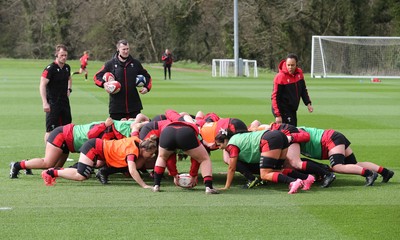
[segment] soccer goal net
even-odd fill
[[[220,77],[227,77],[231,76],[232,77],[236,76],[235,67],[235,60],[233,59],[213,59],[212,62],[212,76],[215,77],[219,76]],[[258,76],[257,61],[255,60],[239,59],[239,73],[244,76],[248,77],[252,76],[256,78]]]
[[[312,43],[311,76],[316,77],[349,78],[363,78],[367,77],[374,78],[400,78],[400,37],[366,37],[332,36],[312,36]]]

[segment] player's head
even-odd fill
[[[225,149],[229,140],[234,134],[231,130],[227,129],[221,129],[218,133],[215,138],[215,142],[217,146],[221,149]]]
[[[139,144],[140,151],[140,155],[144,157],[145,158],[149,158],[153,156],[156,152],[158,148],[158,137],[154,135],[151,135],[150,137],[143,141]]]
[[[60,63],[64,64],[66,62],[68,54],[66,45],[61,44],[57,44],[55,50],[54,56],[55,54],[56,60],[59,64]]]
[[[295,71],[295,70],[297,67],[298,58],[296,54],[292,53],[291,53],[287,55],[286,60],[286,66],[289,73],[293,74]]]
[[[121,39],[123,40],[119,40],[116,45],[117,49],[118,55],[121,59],[126,60],[128,58],[129,54],[129,44],[127,40]]]

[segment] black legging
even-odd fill
[[[164,64],[164,79],[166,79],[167,75],[167,69],[168,71],[168,75],[170,80],[171,78],[171,64]]]

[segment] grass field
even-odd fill
[[[34,176],[20,175],[19,179],[9,179],[9,162],[44,156],[44,117],[39,91],[39,81],[42,70],[52,60],[20,60],[0,59],[0,221],[0,239],[372,239],[398,239],[400,232],[399,150],[400,144],[400,79],[384,80],[380,83],[370,83],[368,79],[312,79],[306,76],[309,93],[313,101],[314,113],[309,114],[305,106],[301,105],[298,113],[299,125],[335,129],[345,134],[352,143],[352,147],[359,161],[371,161],[397,172],[388,184],[383,184],[380,177],[373,187],[364,187],[364,178],[359,176],[337,174],[337,178],[330,188],[322,189],[316,184],[310,191],[287,195],[287,186],[278,184],[247,190],[241,189],[245,179],[237,174],[232,188],[218,195],[205,195],[201,184],[193,190],[184,190],[174,186],[171,179],[164,179],[161,193],[153,193],[149,190],[139,188],[133,180],[118,174],[111,176],[111,184],[103,186],[94,178],[81,182],[58,179],[56,187],[46,187],[41,179],[39,170],[34,170]],[[143,113],[149,116],[157,115],[169,108],[194,113],[198,111],[215,112],[224,117],[237,117],[248,123],[255,119],[268,123],[273,120],[270,108],[270,97],[273,73],[261,72],[259,78],[212,78],[210,68],[193,64],[177,64],[172,67],[173,80],[164,82],[161,64],[145,65],[153,79],[153,90],[142,98],[145,108]],[[108,115],[108,97],[104,90],[95,86],[92,80],[85,82],[83,75],[76,75],[74,79],[71,103],[74,124],[82,124],[105,119]],[[227,166],[222,163],[220,151],[212,152],[215,187],[221,187],[225,184],[224,173]],[[102,63],[91,61],[88,67],[91,76],[100,68]],[[178,162],[178,168],[184,173],[189,167],[188,161]],[[69,61],[74,70],[79,68],[78,61]],[[78,160],[78,154],[71,154],[71,158]],[[146,182],[151,183],[151,179],[145,178]]]

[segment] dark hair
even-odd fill
[[[124,46],[128,45],[128,41],[124,39],[122,39],[118,41],[116,45],[116,46],[118,49],[120,45],[126,45]]]
[[[288,58],[295,59],[297,64],[298,60],[298,56],[297,55],[293,53],[289,53],[286,58],[287,60]]]
[[[228,139],[229,140],[234,134],[231,130],[227,129],[221,129],[218,133],[215,138],[215,142],[220,143],[222,143],[226,140],[224,139]]]

